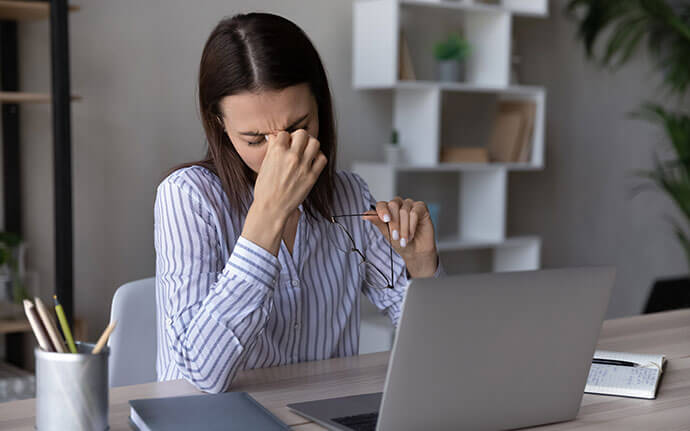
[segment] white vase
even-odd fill
[[[385,147],[385,158],[387,163],[395,165],[400,164],[404,162],[404,157],[403,148],[398,144],[392,144],[388,143]]]

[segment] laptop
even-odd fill
[[[610,267],[579,268],[456,276],[434,279],[414,279],[408,288],[389,363],[383,392],[292,404],[288,405],[291,410],[332,430],[489,430],[518,428],[571,420],[577,415],[615,276],[615,269]]]

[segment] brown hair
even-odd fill
[[[335,123],[330,90],[325,70],[318,53],[306,34],[295,23],[276,15],[263,13],[237,14],[222,20],[211,33],[204,47],[200,63],[198,87],[200,113],[208,144],[207,156],[202,160],[178,166],[174,170],[190,166],[203,166],[218,176],[231,205],[241,211],[247,212],[251,199],[251,189],[257,176],[243,161],[235,149],[219,120],[222,115],[218,104],[224,97],[243,92],[258,92],[268,90],[278,90],[304,83],[308,84],[318,106],[320,148],[329,161],[303,204],[306,213],[313,218],[318,214],[327,218],[331,215],[336,152]]]

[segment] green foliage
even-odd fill
[[[670,160],[661,160],[656,156],[653,170],[641,173],[641,175],[649,179],[668,195],[680,211],[686,220],[690,220],[690,118],[687,114],[669,112],[659,105],[647,103],[634,114],[636,117],[643,118],[658,124],[664,129],[669,139],[675,158]],[[679,223],[674,223],[674,230],[686,253],[689,263],[690,261],[690,238],[683,227]]]
[[[398,132],[396,129],[393,129],[391,134],[391,138],[390,143],[394,145],[398,145],[399,141],[399,137]]]
[[[616,68],[626,63],[646,39],[648,50],[662,74],[664,86],[677,93],[684,93],[690,83],[690,2],[678,1],[671,3],[666,0],[570,0],[567,7],[567,12],[578,21],[578,35],[583,40],[588,57],[594,59],[599,58],[602,64]],[[597,41],[603,37],[607,38],[603,51],[597,54],[595,46]]]
[[[436,43],[434,46],[434,56],[439,61],[451,60],[462,61],[468,57],[470,52],[470,46],[468,41],[458,34],[450,34],[447,39]]]
[[[23,299],[29,299],[28,294],[23,284],[23,280],[19,280],[19,272],[18,263],[14,254],[21,243],[21,237],[15,233],[7,232],[0,232],[0,266],[6,265],[10,271],[12,282],[12,297],[15,303],[21,303]]]

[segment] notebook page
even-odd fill
[[[592,364],[584,392],[591,393],[646,398],[654,398],[658,379],[660,374],[659,370],[655,368],[635,367],[616,366],[597,364]]]

